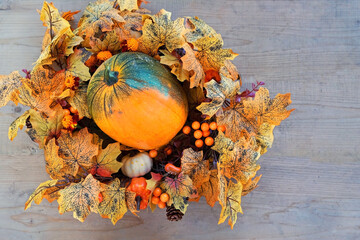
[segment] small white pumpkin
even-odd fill
[[[129,156],[131,155],[128,155],[122,158],[122,161],[123,165],[121,169],[124,175],[129,176],[127,177],[133,178],[145,175],[146,173],[150,172],[151,169],[153,165],[153,161],[149,156],[147,152],[141,152],[143,153],[139,153],[132,157]]]

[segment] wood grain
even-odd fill
[[[257,190],[243,198],[244,215],[240,216],[232,232],[226,224],[217,225],[220,208],[218,204],[212,209],[202,200],[198,203],[192,203],[183,221],[176,223],[167,222],[163,211],[156,210],[154,214],[144,212],[138,218],[129,214],[115,226],[96,215],[91,215],[83,224],[73,219],[70,213],[59,215],[56,204],[43,203],[24,212],[23,205],[27,198],[40,182],[48,179],[44,169],[43,153],[23,132],[11,143],[7,138],[7,130],[10,123],[25,110],[22,106],[8,105],[0,111],[0,239],[8,240],[21,239],[215,239],[360,239],[360,91],[358,85],[360,77],[360,5],[358,0],[273,0],[227,0],[223,1],[209,0],[155,0],[147,6],[154,13],[163,8],[174,13],[172,18],[198,15],[221,33],[225,42],[225,47],[231,48],[240,55],[234,60],[243,76],[245,87],[256,80],[264,81],[272,94],[291,92],[295,110],[290,118],[275,130],[275,142],[273,148],[260,159],[263,177]],[[43,0],[0,0],[0,74],[7,74],[16,69],[29,68],[39,55],[44,29],[35,10],[41,8]],[[84,9],[88,0],[55,0],[53,4],[62,10]]]

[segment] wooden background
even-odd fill
[[[144,212],[139,219],[129,213],[115,226],[93,213],[83,224],[73,219],[71,213],[58,215],[56,203],[50,204],[45,202],[24,212],[23,207],[25,201],[39,183],[48,179],[44,168],[43,153],[23,132],[11,143],[7,138],[8,125],[25,109],[21,106],[8,105],[0,110],[0,240],[29,239],[203,239],[360,239],[360,87],[360,0],[153,0],[147,7],[154,13],[163,8],[173,12],[173,17],[197,15],[216,29],[224,37],[225,45],[240,54],[235,61],[243,77],[245,85],[255,81],[264,81],[272,94],[291,92],[295,112],[275,130],[275,141],[272,149],[260,159],[262,178],[259,188],[243,199],[244,213],[232,231],[227,224],[217,225],[220,208],[218,204],[212,209],[203,201],[191,204],[183,221],[176,223],[167,222],[164,211],[158,209],[154,214]],[[44,30],[35,9],[41,9],[42,0],[0,0],[0,74],[7,74],[14,70],[29,68],[39,55],[41,41]],[[54,0],[55,5],[63,11],[84,9],[88,0]]]

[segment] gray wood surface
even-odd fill
[[[360,78],[360,4],[359,0],[214,0],[154,0],[147,7],[155,13],[162,8],[173,12],[173,17],[198,15],[222,34],[226,46],[240,54],[235,61],[242,75],[245,86],[256,80],[264,81],[272,94],[291,92],[295,111],[281,126],[276,128],[273,148],[260,159],[263,177],[259,188],[244,198],[242,202],[244,212],[232,231],[227,224],[217,225],[220,208],[218,204],[212,209],[202,201],[191,204],[183,221],[176,223],[167,222],[164,211],[157,209],[154,214],[144,212],[139,219],[129,213],[115,226],[93,213],[83,224],[72,218],[71,212],[59,216],[56,203],[50,204],[45,201],[39,206],[35,205],[28,211],[23,211],[24,202],[39,183],[48,179],[44,167],[43,154],[23,131],[12,143],[7,138],[8,125],[24,111],[23,107],[10,104],[0,111],[0,240],[53,239],[277,239],[360,239],[360,89],[358,85]],[[14,70],[30,67],[39,54],[44,29],[35,10],[41,8],[43,0],[0,0],[0,74],[7,74]],[[54,0],[55,6],[65,11],[85,8],[88,0]]]

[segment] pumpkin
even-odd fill
[[[143,153],[139,153],[134,156],[132,156],[128,155],[122,158],[122,161],[123,165],[121,169],[124,175],[133,178],[145,175],[146,173],[150,172],[151,169],[153,164],[153,160],[149,157],[148,153],[144,152]]]
[[[128,52],[115,55],[103,63],[97,70],[92,77],[88,86],[87,97],[89,112],[95,122],[102,131],[115,140],[123,144],[134,148],[147,150],[156,149],[168,143],[182,128],[187,118],[188,110],[188,104],[186,94],[176,78],[166,68],[153,58],[143,53]]]

